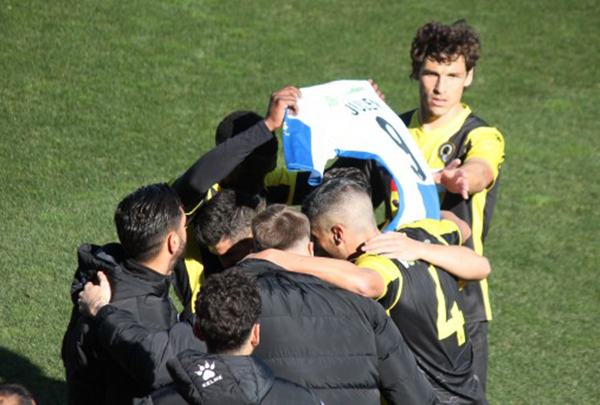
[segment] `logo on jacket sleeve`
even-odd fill
[[[218,375],[214,372],[215,364],[213,361],[210,365],[207,360],[204,365],[198,364],[198,370],[194,373],[201,377],[205,381],[202,385],[202,388],[205,388],[211,385],[220,380],[222,380],[222,376]]]

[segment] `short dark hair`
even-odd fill
[[[363,187],[353,180],[346,178],[334,178],[315,189],[304,199],[302,206],[302,211],[309,219],[312,225],[314,221],[318,221],[323,215],[329,212],[336,207],[340,206],[346,196],[350,193],[360,193],[369,197]]]
[[[372,192],[370,183],[368,178],[364,171],[356,167],[335,167],[326,171],[324,174],[321,185],[322,185],[334,179],[339,178],[345,178],[353,181],[362,188],[371,198]]]
[[[480,56],[480,43],[478,33],[462,19],[450,25],[446,25],[439,22],[430,22],[419,28],[412,44],[410,53],[412,61],[412,72],[410,77],[418,80],[421,67],[426,59],[431,59],[439,63],[443,63],[452,62],[462,55],[465,59],[467,72],[474,68]]]
[[[196,233],[196,238],[198,242],[207,246],[214,246],[225,237],[237,241],[244,237],[250,231],[252,219],[256,213],[264,209],[265,205],[264,199],[257,195],[253,196],[242,192],[230,189],[223,189],[203,205],[194,221]]]
[[[16,400],[18,405],[33,405],[34,401],[33,395],[23,386],[19,384],[0,384],[0,403],[4,403],[3,399],[11,399]]]
[[[206,342],[209,352],[216,353],[223,353],[232,352],[240,349],[247,340],[251,332],[253,325],[257,323],[261,310],[261,300],[259,288],[256,280],[247,276],[234,267],[222,273],[212,275],[201,288],[195,304],[196,314],[196,328],[202,339]]]
[[[238,135],[265,119],[253,111],[246,111],[240,110],[229,114],[218,125],[215,136],[215,143],[218,145],[233,137]],[[255,149],[251,155],[268,156],[276,155],[278,151],[278,145],[277,138],[273,137],[273,139]]]
[[[271,248],[283,250],[291,248],[296,244],[304,239],[310,239],[310,224],[308,218],[303,214],[290,207],[280,204],[274,204],[255,216],[252,222],[252,231],[255,249],[259,251]]]
[[[158,253],[168,233],[177,230],[180,225],[183,213],[180,200],[176,192],[166,184],[152,184],[141,188],[124,198],[117,207],[114,218],[119,239],[129,257],[139,261],[145,261],[154,258]]]

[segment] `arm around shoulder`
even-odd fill
[[[320,257],[305,256],[273,249],[268,249],[252,256],[255,258],[270,261],[287,270],[293,272],[306,274],[314,276],[337,286],[369,298],[380,298],[385,292],[385,282],[381,276],[377,271],[367,268],[363,268],[347,261],[336,259]]]

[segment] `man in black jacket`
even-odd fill
[[[168,362],[168,367],[175,383],[156,391],[144,404],[166,405],[186,403],[197,404],[321,404],[320,400],[310,391],[292,382],[275,377],[270,368],[258,358],[251,356],[260,339],[260,326],[257,321],[261,310],[261,299],[257,283],[238,271],[232,270],[212,276],[203,287],[196,303],[197,312],[195,326],[196,336],[206,342],[208,353],[193,349],[185,350]],[[127,340],[121,339],[122,333],[117,334],[109,350],[118,350],[121,346],[124,356],[127,349],[130,353],[143,355],[151,351],[151,341],[163,338],[174,342],[192,334],[191,329],[187,323],[178,324],[168,331],[153,333],[138,323],[128,312],[112,308],[110,315],[99,321],[99,329],[114,328],[129,332],[132,338]],[[99,273],[100,285],[88,283],[79,298],[79,306],[81,311],[93,317],[111,307],[108,303],[111,295],[110,287],[103,273]],[[131,364],[130,371],[144,373],[143,365]]]
[[[137,321],[152,331],[162,331],[170,328],[177,323],[177,312],[169,296],[169,279],[176,261],[181,258],[186,241],[185,218],[178,195],[165,183],[143,187],[125,198],[118,206],[115,215],[115,222],[120,242],[103,246],[83,245],[78,252],[79,265],[74,278],[71,290],[73,302],[77,304],[77,298],[87,281],[98,281],[97,271],[101,270],[107,275],[113,291],[111,306],[101,310],[96,320],[79,314],[78,307],[74,305],[69,325],[63,340],[62,355],[67,380],[69,404],[108,404],[137,403],[139,398],[147,396],[156,388],[171,382],[166,367],[166,360],[173,356],[164,355],[166,341],[156,341],[152,347],[153,351],[147,356],[110,356],[103,347],[115,339],[114,330],[98,331],[97,322],[105,318],[116,308],[126,310]],[[143,373],[132,374],[127,371],[127,362],[142,364]],[[203,347],[194,338],[181,342],[181,347]],[[125,330],[119,338],[127,339],[129,331]]]
[[[431,386],[417,367],[415,360],[398,330],[380,305],[373,301],[332,285],[312,276],[292,273],[266,260],[247,259],[236,266],[257,280],[261,290],[262,310],[259,320],[262,340],[254,353],[259,356],[280,376],[307,387],[313,391],[327,404],[380,404],[382,396],[389,404],[427,404],[435,401]],[[273,248],[304,255],[312,255],[309,220],[303,214],[282,205],[273,205],[253,219],[252,231],[256,250]]]

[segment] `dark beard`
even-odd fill
[[[169,274],[172,274],[175,267],[178,262],[184,257],[186,248],[185,244],[180,244],[180,248],[179,249],[172,257],[170,263],[169,261],[169,266],[168,271],[169,269]]]

